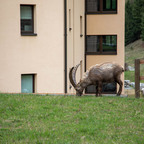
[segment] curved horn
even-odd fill
[[[73,79],[76,84],[77,84],[76,81],[76,72],[78,68],[80,65],[81,64],[78,64],[74,67],[73,72]]]
[[[69,76],[70,81],[74,88],[76,87],[76,84],[73,79],[73,71],[74,67],[73,67],[70,69]]]
[[[76,74],[77,68],[78,68],[80,64],[76,65],[76,66],[71,68],[69,75],[70,81],[74,88],[75,88],[77,84],[76,81]]]

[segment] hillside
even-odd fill
[[[130,44],[125,47],[125,62],[129,64],[127,65],[134,66],[134,61],[135,59],[139,59],[144,58],[144,43],[141,39],[139,40],[138,40]]]
[[[133,67],[134,69],[134,63],[135,59],[140,59],[144,58],[144,43],[141,39],[139,40],[138,40],[130,44],[125,47],[125,61],[128,65]],[[133,71],[125,71],[125,80],[131,80],[129,81],[134,82],[135,80],[135,72]],[[144,65],[141,65],[140,68],[140,75],[143,76],[144,76]],[[144,82],[144,81],[140,81],[143,82]]]
[[[134,2],[134,0],[129,0],[130,2]],[[128,0],[125,0],[126,3]]]

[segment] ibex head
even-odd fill
[[[81,96],[83,92],[84,89],[81,84],[81,80],[77,85],[76,80],[76,72],[80,64],[76,65],[76,66],[71,68],[69,74],[69,78],[71,83],[75,89],[76,91],[76,95]]]

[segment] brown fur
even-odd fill
[[[120,77],[122,73],[123,71],[124,73],[124,71],[123,67],[118,64],[114,63],[104,63],[102,64],[93,66],[85,73],[85,77],[81,80],[80,81],[78,84],[73,84],[72,82],[72,78],[70,74],[70,80],[76,91],[76,94],[80,96],[82,95],[83,91],[87,86],[91,85],[95,85],[97,86],[96,91],[96,96],[101,95],[102,88],[102,84],[105,83],[115,82],[119,84],[120,88],[119,86],[119,90],[117,94],[118,95],[120,95],[122,91],[123,82],[121,81]]]

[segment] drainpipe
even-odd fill
[[[65,57],[64,59],[65,63],[64,61],[65,65],[64,71],[65,73],[65,93],[67,93],[67,0],[64,0],[64,40],[65,38],[64,43],[64,53]]]

